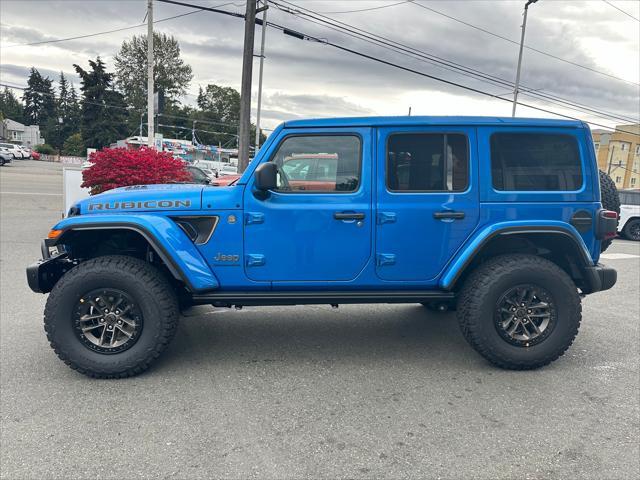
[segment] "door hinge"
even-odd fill
[[[245,263],[247,267],[263,266],[266,263],[265,256],[261,254],[247,254],[245,258]]]
[[[380,253],[382,254],[377,254],[376,259],[377,266],[395,265],[396,261],[396,255],[394,254],[388,254]]]
[[[245,224],[248,225],[256,224],[260,224],[264,223],[264,214],[262,213],[253,212],[249,212],[245,214]]]
[[[394,212],[378,212],[377,217],[377,222],[380,226],[381,225],[389,223],[395,223],[396,221],[396,213]]]

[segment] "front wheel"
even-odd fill
[[[581,320],[581,303],[577,288],[565,271],[550,261],[537,256],[514,254],[494,258],[483,264],[468,277],[459,296],[458,309],[458,320],[463,334],[474,349],[496,366],[507,369],[524,370],[542,367],[559,358],[569,347],[577,334]]]
[[[176,295],[164,275],[152,265],[136,258],[123,256],[104,256],[81,263],[65,274],[55,286],[49,296],[45,307],[44,324],[49,341],[59,358],[71,367],[88,376],[100,378],[121,378],[135,375],[147,369],[166,347],[174,335],[179,317]]]

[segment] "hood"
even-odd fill
[[[124,211],[128,212],[139,211],[171,211],[200,210],[203,186],[194,184],[163,184],[161,185],[146,185],[130,186],[113,189],[101,194],[90,197],[79,202],[76,206],[80,208],[80,214],[109,213]]]

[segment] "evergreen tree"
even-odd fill
[[[72,84],[65,77],[63,72],[61,72],[59,82],[57,104],[57,117],[62,120],[59,126],[59,138],[58,144],[75,132],[79,132],[80,128],[79,119],[79,107],[75,90]],[[55,145],[59,148],[62,146],[57,144]]]
[[[24,92],[23,96],[24,106],[24,119],[26,124],[38,125],[42,126],[55,117],[55,97],[52,85],[52,81],[47,77],[42,77],[38,70],[32,67],[27,82],[27,87]]]
[[[113,89],[113,82],[114,74],[106,72],[106,67],[103,61],[98,56],[96,61],[89,60],[90,70],[85,70],[75,63],[74,67],[81,79],[82,98],[81,103],[81,131],[86,147],[101,148],[107,146],[116,141],[125,137],[128,132],[126,124],[127,114],[127,109],[122,95]]]
[[[20,100],[9,88],[5,87],[0,93],[0,119],[10,119],[21,123],[23,119],[23,106]]]

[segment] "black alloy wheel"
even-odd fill
[[[77,301],[74,317],[74,325],[76,334],[82,343],[88,348],[99,353],[110,354],[123,352],[133,346],[140,336],[143,326],[143,318],[142,313],[131,297],[123,291],[114,289],[98,289],[85,294]]]
[[[530,347],[543,341],[549,336],[556,324],[556,311],[552,297],[544,288],[530,284],[523,284],[511,288],[502,295],[496,305],[495,326],[501,337],[510,344],[523,347]]]

